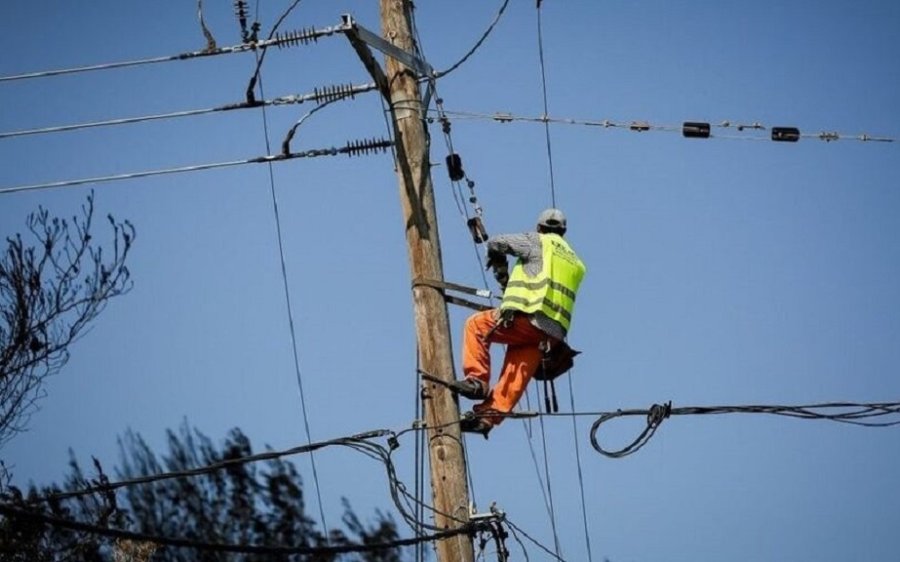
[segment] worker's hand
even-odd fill
[[[504,263],[503,265],[494,268],[494,275],[495,279],[501,287],[505,290],[509,280],[509,274],[507,265]]]
[[[488,251],[487,258],[486,269],[495,269],[500,268],[507,269],[508,267],[507,258],[505,254],[498,252],[492,252]]]

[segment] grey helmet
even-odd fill
[[[538,218],[537,225],[553,231],[565,232],[567,228],[567,221],[565,215],[561,210],[554,208],[548,208],[540,213]]]

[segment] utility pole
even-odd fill
[[[388,55],[385,75],[395,136],[396,162],[412,279],[443,280],[442,261],[430,167],[428,138],[416,73]],[[459,407],[450,391],[431,383],[423,400],[428,441],[435,522],[438,527],[449,529],[458,527],[469,520],[469,494],[459,424]],[[417,285],[412,289],[420,369],[451,382],[455,378],[453,365],[447,306],[442,293],[433,287]],[[415,52],[410,23],[411,0],[380,0],[380,8],[383,38],[408,53]],[[464,534],[437,542],[437,562],[472,562],[475,556],[471,538]]]

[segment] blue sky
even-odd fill
[[[577,412],[640,408],[671,399],[674,406],[895,401],[900,394],[900,169],[897,143],[686,139],[677,133],[553,124],[551,130],[557,204],[570,216],[570,240],[589,266],[570,338],[584,352],[573,375]],[[96,455],[107,467],[117,463],[116,437],[131,427],[162,451],[165,431],[187,420],[215,439],[240,426],[256,444],[284,448],[306,442],[285,304],[268,171],[259,165],[94,185],[99,217],[109,213],[134,222],[138,235],[132,262],[135,290],[110,305],[48,390],[30,428],[1,451],[19,483],[60,481],[71,446],[82,461]],[[542,8],[549,114],[554,117],[674,126],[688,120],[800,127],[801,131],[900,137],[899,4],[887,1],[634,2],[545,0]],[[587,438],[592,417],[579,418],[578,434],[594,560],[880,560],[897,556],[898,429],[865,429],[824,422],[733,415],[673,418],[639,454],[615,461],[594,453]],[[415,416],[415,346],[403,225],[391,155],[296,160],[273,167],[312,440],[329,439],[373,428],[408,428]],[[260,111],[242,111],[132,125],[0,139],[0,187],[251,158],[266,153]],[[200,50],[205,46],[193,1],[76,3],[7,0],[0,76]],[[246,54],[0,84],[0,132],[215,106],[241,101],[255,61]],[[453,143],[476,187],[489,232],[528,231],[551,197],[543,125],[454,118]],[[542,108],[535,2],[513,0],[494,32],[472,58],[437,84],[447,111],[540,116]],[[509,422],[490,436],[468,441],[475,502],[484,510],[494,500],[515,523],[546,546],[554,544],[526,434],[519,422]],[[261,72],[267,98],[302,93],[327,85],[370,81],[346,39],[337,35],[306,47],[270,51]],[[447,68],[469,50],[495,15],[500,1],[419,2],[417,21],[425,53],[435,69]],[[546,420],[552,488],[563,558],[586,561],[572,423],[564,417]],[[381,467],[350,453],[326,451],[316,456],[326,517],[337,526],[345,495],[362,515],[391,504]],[[380,102],[372,93],[332,105],[306,120],[291,145],[298,150],[344,145],[347,140],[387,135]],[[434,176],[446,279],[471,286],[483,282],[473,248],[444,169],[436,166]],[[92,185],[0,195],[0,235],[22,231],[26,214],[42,205],[61,215],[74,215]],[[304,0],[284,24],[284,30],[335,25],[346,12],[378,31],[377,2]],[[204,17],[220,46],[240,42],[230,2],[206,3]],[[267,113],[273,149],[312,105],[272,107]],[[641,422],[617,421],[601,434],[612,446],[628,442]],[[265,0],[259,8],[265,32],[289,2]],[[402,478],[413,482],[411,440],[398,452]],[[443,162],[447,147],[433,126],[432,162]],[[457,344],[466,312],[453,309],[450,318]],[[714,127],[720,137],[766,136]],[[551,559],[529,544],[529,560]],[[561,384],[561,402],[569,410],[568,384]],[[297,462],[311,485],[307,458]]]

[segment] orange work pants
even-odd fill
[[[497,383],[483,402],[474,406],[473,410],[477,413],[487,413],[494,411],[504,413],[511,412],[524,393],[528,384],[540,365],[543,353],[538,346],[550,337],[532,324],[526,314],[516,314],[508,326],[498,325],[497,310],[488,310],[471,315],[466,321],[464,331],[462,364],[464,377],[479,380],[485,389],[490,388],[491,364],[489,349],[491,343],[499,343],[507,345],[503,366]],[[495,426],[503,420],[502,416],[482,418]]]

